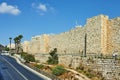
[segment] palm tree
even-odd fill
[[[19,35],[18,37],[19,39],[19,43],[18,50],[19,52],[19,48],[22,52],[21,44],[21,40],[23,37],[23,35]]]
[[[16,52],[17,48],[18,38],[16,37],[14,38],[15,48],[15,53],[17,53],[17,50]]]
[[[10,51],[11,49],[11,42],[12,38],[10,37],[9,36],[10,44]]]
[[[21,39],[23,38],[23,35],[19,35],[18,37],[19,39],[19,43],[21,43]]]
[[[21,40],[23,37],[24,36],[20,35],[14,38],[15,46],[16,53],[18,53],[20,48],[21,48]]]

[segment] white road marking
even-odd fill
[[[29,80],[20,72],[10,63],[4,58],[2,57],[14,70],[18,73],[26,80]]]
[[[12,58],[16,59],[17,63],[18,63],[26,69],[34,73],[42,78],[46,80],[53,80],[47,77],[42,74],[41,74],[38,72],[25,65],[21,63],[19,59],[14,57],[12,57]]]

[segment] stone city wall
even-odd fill
[[[23,51],[26,52],[33,54],[34,54],[36,59],[40,61],[40,63],[46,63],[46,62],[48,59],[49,54],[48,53],[55,48],[57,48],[57,52],[59,59],[59,64],[62,64],[68,67],[75,68],[79,66],[81,61],[82,62],[88,64],[86,60],[82,60],[81,55],[84,54],[85,44],[85,34],[87,34],[86,40],[87,38],[86,45],[87,43],[86,48],[87,56],[90,54],[95,54],[100,55],[101,53],[105,55],[112,55],[114,51],[115,52],[120,55],[120,18],[109,19],[108,16],[103,15],[99,15],[92,18],[87,19],[86,25],[85,25],[82,27],[77,27],[69,31],[54,35],[43,34],[43,35],[32,37],[31,41],[26,41],[22,44],[23,46]],[[94,64],[92,68],[97,67],[94,69],[101,69],[100,71],[104,72],[103,73],[103,75],[109,73],[110,76],[115,75],[110,72],[108,72],[113,70],[111,65],[115,64],[114,63],[113,60],[107,60],[107,62],[106,62],[99,60],[95,60],[96,63]],[[116,77],[118,76],[118,79],[120,79],[119,74],[120,69],[119,65],[114,65],[115,68],[113,69],[117,72],[114,72]],[[111,67],[107,70],[106,66],[103,66],[103,64]],[[77,54],[79,55],[74,55]],[[110,63],[112,64],[109,64]]]
[[[110,52],[114,51],[118,51],[119,54],[120,50],[120,18],[119,17],[117,18],[111,19],[109,23],[110,23],[110,27],[111,31],[109,33],[111,34],[108,36],[110,41],[111,41],[111,45],[112,49],[107,49],[110,50],[112,51]]]
[[[50,44],[49,48],[50,46],[50,50],[56,48],[57,48],[58,52],[59,53],[63,54],[63,53],[67,54],[65,53],[78,53],[82,52],[84,48],[83,49],[84,45],[84,27],[81,27],[73,29],[68,32],[60,33],[62,34],[50,36],[50,41],[49,46]]]
[[[37,53],[48,53],[55,48],[57,48],[59,54],[65,54],[84,53],[85,45],[85,34],[87,34],[87,40],[86,45],[87,43],[86,52],[88,53],[111,54],[115,51],[118,51],[119,54],[120,50],[120,35],[119,37],[120,31],[120,18],[111,19],[107,18],[109,17],[104,15],[100,15],[92,18],[87,19],[86,25],[85,25],[82,27],[77,27],[69,31],[54,35],[43,34],[43,35],[32,37],[31,42],[30,40],[28,44],[27,45],[24,41],[23,46],[23,51],[34,54]]]

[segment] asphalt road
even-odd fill
[[[2,55],[0,55],[0,80],[45,80],[43,78],[30,71],[22,66],[16,62],[16,60],[8,56]]]

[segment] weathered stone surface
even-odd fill
[[[90,53],[96,53],[100,54],[101,53],[106,55],[107,54],[113,54],[114,51],[118,51],[119,54],[120,50],[120,18],[111,19],[107,18],[109,17],[104,15],[100,15],[92,18],[87,19],[87,24],[82,27],[77,27],[66,32],[54,35],[49,35],[45,34],[38,36],[32,37],[31,41],[28,41],[30,42],[26,44],[25,42],[23,45],[23,50],[26,52],[33,53],[31,54],[38,53],[48,53],[55,48],[57,48],[59,54],[65,54],[84,53],[85,38],[85,34],[87,34],[87,45],[86,50],[87,54]]]
[[[62,64],[68,67],[75,68],[79,66],[81,64],[79,63],[83,63],[87,66],[91,67],[92,70],[96,70],[102,72],[103,76],[107,77],[105,78],[111,78],[109,79],[114,80],[113,77],[113,76],[117,78],[118,79],[120,79],[119,74],[120,76],[120,63],[114,62],[114,60],[95,60],[91,57],[95,55],[95,54],[100,55],[101,55],[101,53],[105,55],[112,55],[114,51],[115,52],[117,52],[119,56],[120,54],[120,18],[109,19],[108,16],[103,15],[99,15],[92,18],[87,19],[86,25],[85,25],[82,27],[77,27],[66,32],[54,35],[43,34],[43,35],[32,37],[31,41],[27,41],[23,43],[23,48],[24,52],[27,52],[35,55],[35,58],[41,62],[39,63],[46,63],[46,62],[48,59],[49,55],[48,53],[55,48],[57,48],[57,52],[59,59],[59,64]],[[87,57],[86,58],[82,58],[81,55],[83,55],[85,47],[85,34],[87,34],[86,40],[87,38],[86,45],[87,43],[86,48],[87,56],[90,57],[94,60],[91,60],[87,60]]]

